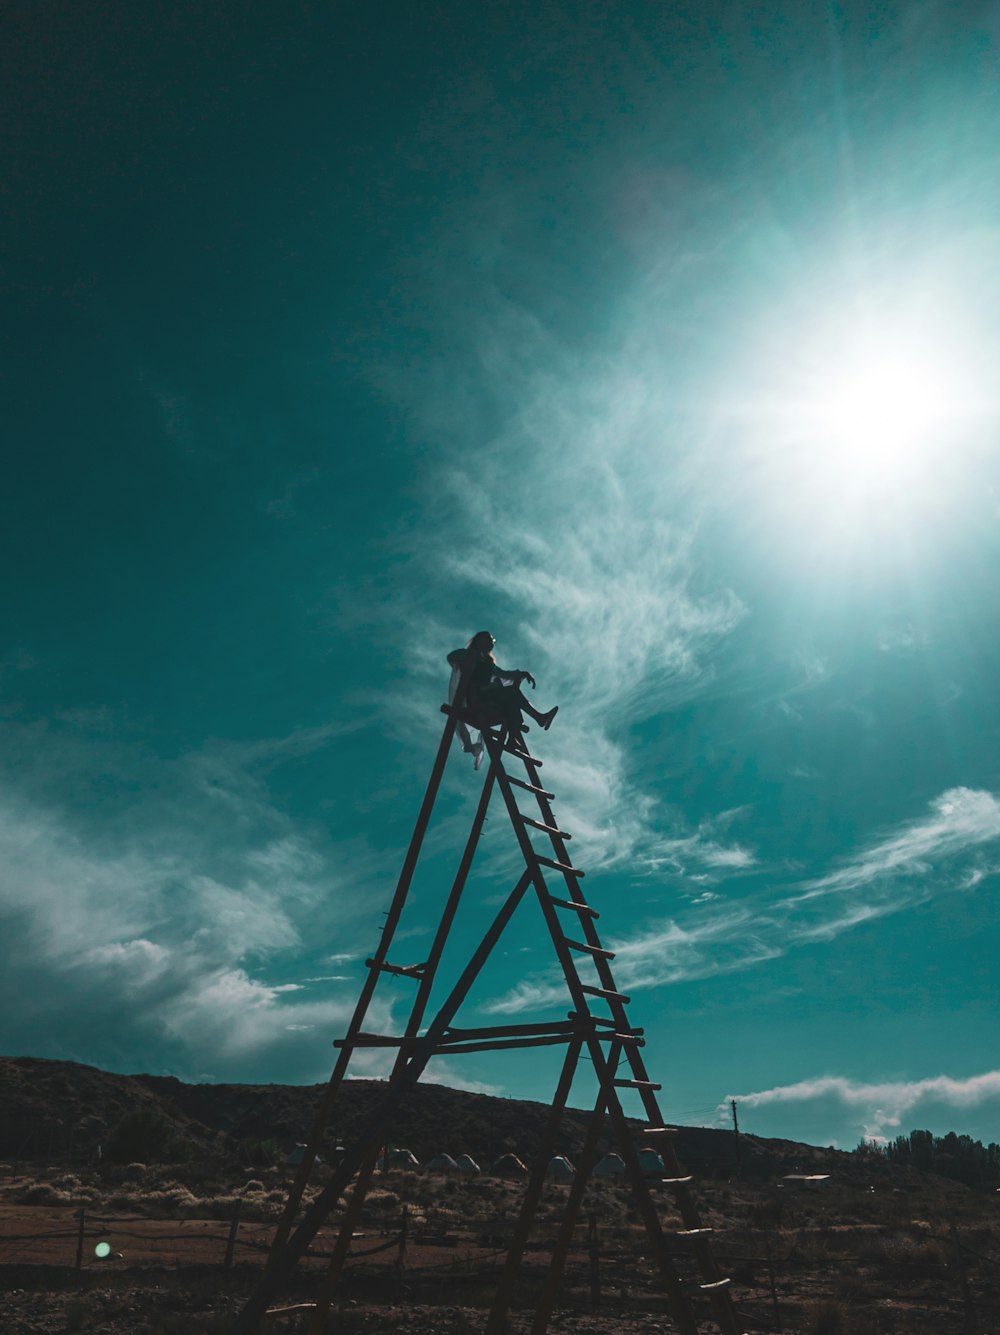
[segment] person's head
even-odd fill
[[[493,658],[492,650],[496,642],[490,631],[480,631],[475,634],[466,647],[476,653]]]

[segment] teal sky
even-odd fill
[[[1000,864],[997,368],[1000,345],[1000,12],[994,4],[502,4],[64,5],[42,0],[9,23],[1,63],[4,485],[0,491],[0,1049],[192,1079],[307,1082],[325,1078],[373,949],[440,735],[449,650],[489,626],[502,664],[532,669],[539,705],[561,711],[538,753],[638,1024],[667,1118],[712,1124],[735,1095],[747,1130],[843,1145],[921,1125],[998,1140],[997,895]],[[483,979],[465,1019],[564,1015],[537,909],[527,904]],[[456,750],[394,958],[422,960],[478,791],[475,774]],[[516,874],[513,839],[496,809],[447,960],[459,964]],[[433,1078],[518,1096],[548,1099],[559,1062],[551,1051],[441,1062]],[[403,1020],[413,984],[388,980],[370,1028]]]

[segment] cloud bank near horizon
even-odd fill
[[[354,939],[364,897],[344,894],[328,850],[271,803],[258,768],[276,755],[324,744],[326,729],[238,748],[219,744],[148,774],[148,762],[107,741],[92,745],[78,735],[60,743],[47,758],[34,734],[36,784],[0,783],[0,918],[4,923],[3,1009],[10,1028],[3,1047],[30,1045],[37,1054],[138,1069],[155,1050],[161,1068],[184,1079],[246,1079],[263,1067],[290,1079],[321,1078],[329,1049],[315,1037],[342,1031],[353,1009],[357,984],[353,977],[276,981],[318,929],[329,943]],[[85,785],[111,770],[147,794],[98,819],[56,800],[67,767],[73,784]],[[381,862],[357,849],[351,876],[375,880]],[[391,1004],[379,1000],[372,1022],[389,1023]],[[9,723],[4,730],[10,754],[24,741]]]
[[[729,1100],[736,1099],[739,1109],[762,1110],[791,1105],[808,1106],[830,1123],[846,1113],[864,1139],[883,1142],[902,1132],[915,1128],[922,1121],[939,1121],[942,1114],[957,1114],[970,1109],[995,1109],[995,1115],[1000,1115],[1000,1071],[992,1070],[965,1079],[941,1075],[908,1081],[862,1082],[839,1076],[816,1077],[767,1090],[728,1094],[717,1110],[718,1121],[727,1123],[730,1115]]]

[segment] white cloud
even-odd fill
[[[649,928],[623,941],[610,940],[607,945],[616,952],[613,966],[617,986],[625,992],[714,976],[742,969],[780,955],[780,948],[754,930],[754,923],[748,910],[718,909],[687,928],[672,920]],[[487,1013],[508,1014],[534,1010],[569,999],[566,984],[556,968],[534,978],[523,980],[515,988],[483,1005]]]
[[[717,1111],[720,1121],[729,1118],[729,1099],[735,1098],[740,1109],[766,1109],[781,1105],[834,1105],[848,1111],[866,1138],[884,1139],[900,1132],[906,1123],[907,1130],[933,1105],[939,1117],[941,1109],[966,1110],[994,1103],[1000,1115],[1000,1071],[989,1071],[978,1075],[959,1079],[942,1075],[910,1081],[861,1082],[838,1076],[821,1076],[766,1090],[728,1095]]]
[[[824,877],[805,883],[803,892],[789,902],[796,903],[819,897],[856,890],[893,878],[926,872],[937,861],[963,854],[1000,838],[1000,800],[991,792],[958,787],[946,791],[932,802],[930,815],[906,824],[898,831],[873,844],[859,855]]]
[[[301,979],[266,984],[256,975],[315,941],[318,933],[344,939],[371,903],[363,888],[376,869],[373,858],[351,858],[351,890],[329,856],[269,802],[259,778],[228,755],[222,762],[207,752],[147,772],[141,758],[90,736],[58,737],[49,754],[46,733],[9,724],[4,728],[8,762],[32,755],[17,789],[0,779],[0,989],[6,994],[4,1042],[39,1053],[133,1067],[154,1052],[174,1070],[247,1078],[267,1065],[298,1079],[327,1058],[327,1046],[290,1039],[317,1030],[336,1036],[352,1010],[359,980],[332,975],[321,999],[304,1001]],[[121,776],[129,800],[117,809],[107,803],[88,816],[59,798],[67,788],[83,792],[95,774]],[[279,741],[255,748],[252,765],[285,749]],[[373,1010],[373,1024],[387,1020],[390,1011],[384,1002]],[[294,745],[312,745],[322,730]]]
[[[160,1021],[164,1031],[188,1049],[194,1048],[204,1062],[227,1063],[247,1056],[264,1067],[286,1043],[284,1036],[289,1031],[306,1033],[319,1028],[334,1036],[343,1031],[353,1009],[353,997],[336,1001],[283,1003],[283,987],[270,986],[252,978],[242,969],[222,968],[206,975],[189,970],[183,987],[163,1006]],[[372,1019],[387,1019],[385,1007],[373,1009]]]
[[[930,815],[903,824],[898,830],[880,838],[826,876],[802,883],[795,894],[756,890],[744,894],[737,905],[727,900],[723,888],[691,896],[685,910],[668,919],[648,924],[626,938],[605,942],[617,952],[613,967],[618,987],[627,992],[743,970],[778,957],[793,949],[832,939],[858,926],[901,911],[942,893],[972,891],[997,870],[993,862],[981,860],[982,849],[1000,837],[1000,801],[990,792],[959,788],[945,792],[930,804]],[[683,873],[693,881],[691,865],[741,872],[754,864],[738,845],[719,843],[728,812],[692,836],[651,844],[639,862],[649,870]],[[565,985],[555,970],[526,979],[485,1006],[492,1013],[516,1013],[540,1008],[565,998]]]

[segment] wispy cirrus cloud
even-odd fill
[[[790,1105],[813,1105],[813,1110],[833,1107],[847,1113],[862,1135],[870,1139],[883,1140],[900,1131],[906,1118],[908,1126],[919,1120],[938,1118],[942,1109],[954,1112],[993,1105],[1000,1115],[1000,1071],[993,1070],[963,1079],[942,1075],[907,1081],[862,1082],[839,1076],[820,1076],[764,1090],[728,1095],[718,1108],[719,1122],[728,1120],[730,1099],[736,1099],[741,1109],[761,1110]]]
[[[793,894],[771,889],[748,892],[735,904],[727,896],[724,881],[710,897],[697,899],[674,917],[647,925],[629,937],[607,943],[616,951],[615,978],[625,990],[654,987],[742,970],[905,909],[942,893],[971,892],[996,870],[995,862],[985,857],[985,849],[1000,838],[1000,802],[993,793],[957,787],[932,800],[929,813],[877,839],[825,876],[800,883]],[[525,981],[486,1005],[494,1013],[518,1013],[565,997],[565,984],[555,971]],[[739,873],[746,867],[737,846],[721,858],[722,869]],[[714,847],[709,837],[698,851],[704,862],[711,864]]]
[[[805,883],[800,892],[787,903],[797,904],[821,897],[850,893],[873,885],[926,872],[936,862],[983,846],[1000,838],[1000,800],[991,792],[958,787],[946,791],[932,802],[930,815],[904,824],[899,830],[876,842],[823,877]]]
[[[537,703],[565,707],[543,746],[547,781],[558,790],[561,816],[592,868],[628,863],[663,835],[663,811],[652,812],[626,738],[631,727],[698,694],[713,679],[713,654],[749,611],[733,590],[709,577],[697,548],[698,514],[678,446],[677,399],[658,339],[638,321],[611,347],[572,350],[536,312],[495,287],[481,261],[484,234],[477,228],[475,278],[486,280],[472,308],[465,293],[456,307],[452,261],[435,278],[433,303],[443,299],[451,327],[458,309],[465,312],[463,372],[414,376],[412,367],[382,366],[383,388],[436,440],[437,466],[429,469],[420,527],[397,534],[400,557],[416,563],[425,575],[424,590],[402,606],[394,601],[383,612],[405,652],[405,672],[442,694],[447,680],[444,653],[487,624],[498,634],[498,658],[505,666],[529,668],[538,679]],[[371,703],[395,732],[426,747],[436,729],[433,717],[417,720],[409,692],[404,700],[384,695]],[[481,220],[501,252],[507,243],[495,219]],[[338,595],[336,617],[351,617],[352,599]],[[373,608],[357,605],[356,619],[370,628]]]

